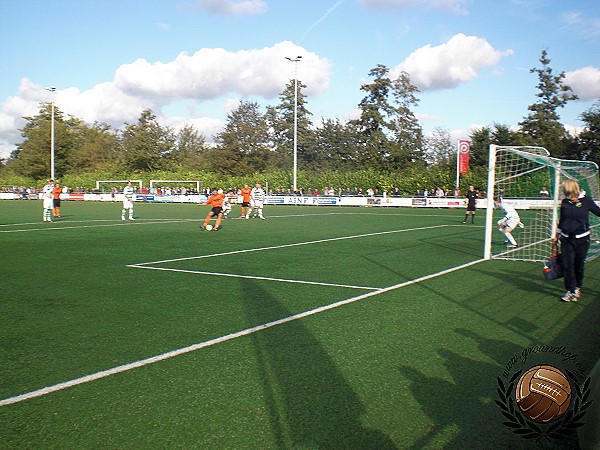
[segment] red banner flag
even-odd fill
[[[469,169],[469,161],[470,147],[471,141],[465,140],[458,140],[458,160],[459,174],[464,174],[468,173]]]

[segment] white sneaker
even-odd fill
[[[137,220],[135,218],[131,217],[130,216],[129,220],[133,221]]]
[[[575,301],[580,298],[581,294],[581,290],[578,286],[573,293],[574,295],[576,300]]]
[[[265,220],[265,217],[261,216],[260,217],[259,215],[260,219]]]
[[[575,296],[575,294],[570,291],[568,291],[561,297],[561,301],[568,302],[577,301],[577,299]]]
[[[124,221],[127,219],[124,217],[123,217],[120,219]]]

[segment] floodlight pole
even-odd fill
[[[297,90],[297,63],[301,60],[302,56],[298,56],[295,58],[285,57],[290,61],[295,63],[294,82],[294,123],[293,146],[293,187],[294,193],[297,192],[297,111],[298,107]]]
[[[52,96],[51,103],[51,148],[50,175],[50,179],[54,180],[55,176],[55,141],[54,118],[54,96]],[[50,87],[45,89],[49,91],[49,92],[54,93],[57,89],[54,87]]]

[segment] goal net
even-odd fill
[[[105,193],[111,192],[111,188],[116,188],[120,193],[128,181],[131,181],[132,185],[138,185],[138,191],[141,191],[143,183],[142,180],[97,180],[96,183],[96,189],[98,192]]]
[[[598,167],[595,163],[588,161],[563,160],[551,157],[546,149],[540,147],[502,146],[490,145],[489,158],[485,245],[484,258],[532,261],[545,261],[551,253],[551,245],[559,218],[560,204],[562,200],[561,184],[566,178],[578,181],[582,190],[595,200],[599,200]],[[524,228],[517,227],[512,233],[518,244],[517,248],[509,248],[504,242],[504,235],[498,231],[497,222],[500,216],[494,217],[494,197],[502,197],[504,202],[516,208]],[[590,224],[592,232],[588,261],[600,256],[600,218],[590,213]]]

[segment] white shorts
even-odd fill
[[[517,218],[512,217],[504,220],[503,227],[508,228],[514,229],[518,226],[520,222],[520,218],[517,217]]]
[[[254,208],[263,208],[263,203],[265,202],[261,201],[255,201],[253,205]]]
[[[133,209],[133,203],[132,201],[128,199],[124,199],[123,202],[123,209]]]
[[[43,201],[43,208],[46,209],[53,209],[54,207],[54,201],[52,197],[48,198],[49,197],[44,196]]]

